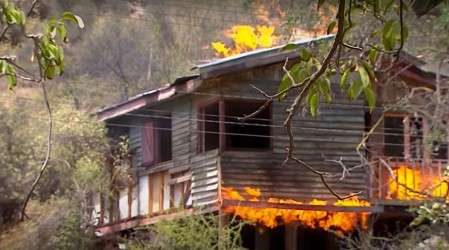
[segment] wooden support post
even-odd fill
[[[258,227],[255,231],[255,250],[269,250],[270,246],[270,243],[269,232],[267,228]]]
[[[326,233],[326,240],[325,238],[326,242],[326,250],[334,250],[338,249],[336,240],[336,236],[332,233]]]
[[[297,248],[297,227],[298,227],[297,223],[290,223],[285,225],[285,236],[284,240],[285,246],[285,250],[296,250]]]

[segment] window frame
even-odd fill
[[[259,103],[263,106],[263,100],[257,99],[235,98],[216,98],[203,102],[199,104],[197,109],[198,115],[197,114],[198,119],[197,130],[198,145],[197,152],[200,153],[207,152],[204,147],[205,147],[204,138],[205,130],[204,109],[212,105],[218,104],[219,139],[219,143],[218,148],[219,152],[228,151],[237,151],[260,152],[267,152],[272,151],[273,147],[273,137],[272,139],[273,131],[273,120],[272,105],[270,105],[266,108],[269,114],[269,121],[267,125],[269,128],[268,148],[248,148],[228,147],[226,143],[226,123],[225,119],[226,113],[226,102],[233,102],[250,103],[252,104]]]
[[[151,115],[156,116],[152,119],[148,119],[143,122],[142,133],[141,159],[141,167],[147,168],[151,168],[157,165],[169,162],[173,160],[173,145],[171,145],[170,150],[171,150],[169,159],[163,161],[161,160],[162,156],[161,154],[162,148],[160,147],[161,139],[160,131],[161,127],[161,119],[170,119],[170,136],[171,144],[173,144],[173,132],[172,128],[173,124],[172,118],[172,114],[164,112],[165,113],[155,113]],[[152,159],[149,163],[144,161],[144,144],[148,138],[150,138],[150,152],[152,155]],[[147,128],[146,124],[151,124],[151,130],[146,132],[151,134],[151,138],[149,137],[144,136],[146,127]]]

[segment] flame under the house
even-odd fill
[[[312,228],[321,228],[325,230],[333,229],[341,234],[351,231],[358,225],[362,228],[367,228],[367,223],[369,212],[332,212],[317,210],[306,210],[286,209],[266,207],[251,207],[237,205],[239,206],[227,206],[223,209],[229,213],[235,214],[243,219],[259,225],[263,225],[269,228],[273,228],[277,226],[281,223],[289,223],[296,222],[304,226]],[[246,187],[244,195],[232,188],[223,188],[222,194],[224,199],[243,201],[251,201],[256,202],[261,201],[261,189]],[[336,201],[331,205],[339,207],[370,207],[369,201],[359,200],[356,196],[348,199]],[[269,203],[288,204],[294,204],[299,205],[304,204],[322,206],[327,206],[326,200],[319,200],[315,199],[308,203],[303,203],[299,201],[288,199],[269,198],[265,201]]]
[[[402,200],[420,200],[432,198],[442,198],[447,199],[449,178],[438,173],[432,172],[431,169],[411,168],[401,164],[399,167],[392,170],[394,177],[390,175],[388,187],[389,191],[388,198]]]

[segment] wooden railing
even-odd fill
[[[426,161],[418,159],[391,158],[382,158],[374,159],[374,163],[371,169],[369,192],[372,201],[393,203],[397,202],[412,201],[430,199],[446,199],[448,192],[448,187],[449,179],[445,174],[448,164],[448,160],[432,160]]]

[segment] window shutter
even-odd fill
[[[148,122],[144,122],[144,124],[142,132],[142,162],[145,167],[154,163],[154,139],[153,122],[151,121],[146,121]]]

